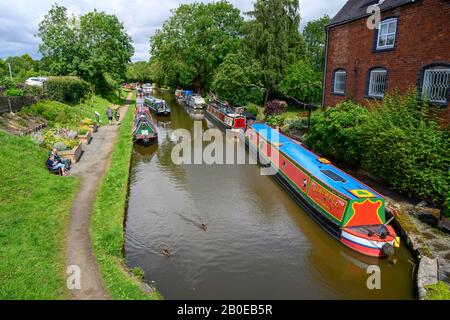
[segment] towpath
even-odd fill
[[[73,204],[71,219],[68,231],[66,255],[66,267],[73,266],[78,267],[81,272],[80,283],[82,288],[78,289],[70,290],[72,299],[79,300],[103,300],[108,299],[108,294],[103,282],[95,256],[93,252],[90,234],[90,229],[91,215],[96,194],[97,188],[109,165],[111,153],[117,139],[120,126],[119,125],[100,127],[98,133],[95,134],[91,144],[84,146],[84,152],[80,162],[75,165],[72,170],[72,174],[81,178],[81,185]],[[129,107],[129,101],[125,106],[120,109],[121,119],[123,119]],[[131,92],[127,99],[131,99]]]

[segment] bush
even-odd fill
[[[283,126],[284,120],[281,116],[277,115],[272,115],[274,116],[268,116],[265,122],[271,126],[275,127],[279,127]]]
[[[23,90],[19,89],[8,89],[5,91],[5,95],[8,96],[12,97],[13,96],[18,96],[20,97],[24,95],[24,94]]]
[[[62,102],[75,103],[79,103],[83,98],[87,97],[91,90],[90,84],[83,80],[77,77],[51,77],[45,84],[45,89],[50,98]]]
[[[337,107],[319,111],[313,114],[312,121],[312,128],[305,138],[308,145],[317,149],[328,157],[341,160],[348,164],[359,166],[372,175],[391,185],[396,189],[411,196],[417,196],[442,204],[450,186],[448,172],[450,165],[450,132],[441,130],[436,122],[429,118],[428,112],[429,107],[416,100],[417,94],[414,89],[409,94],[402,96],[396,93],[386,96],[382,103],[371,106],[372,112],[361,106],[348,102],[341,103]]]
[[[287,108],[288,107],[286,102],[285,101],[277,100],[273,100],[266,103],[265,113],[266,117],[269,117],[275,115],[280,115],[285,112],[286,112]]]
[[[43,95],[44,91],[42,87],[36,86],[26,86],[24,90],[24,94],[28,95],[39,96]]]
[[[348,102],[344,102],[334,107],[325,109],[313,113],[311,121],[312,127],[305,137],[305,141],[307,145],[316,149],[329,157],[340,160],[353,166],[360,166],[361,158],[361,144],[365,137],[363,127],[367,120],[369,113],[367,109],[359,105]]]
[[[50,126],[61,125],[61,126],[76,127],[80,123],[81,119],[81,115],[80,110],[57,101],[41,101],[36,104],[29,107],[24,108],[21,113],[34,116],[40,116],[47,120]]]
[[[246,109],[247,111],[248,112],[252,114],[256,117],[258,116],[259,112],[259,107],[255,104],[250,103],[247,107]]]

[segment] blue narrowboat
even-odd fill
[[[399,246],[399,239],[393,229],[386,220],[385,201],[382,195],[336,167],[327,160],[316,155],[305,148],[299,143],[283,135],[268,125],[260,123],[253,123],[248,127],[244,137],[246,145],[255,153],[263,164],[272,166],[276,173],[274,177],[303,208],[332,235],[344,245],[356,251],[369,256],[380,257],[390,256],[394,254],[394,247]]]

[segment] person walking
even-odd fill
[[[113,111],[111,107],[109,107],[107,111],[107,114],[110,126],[111,125],[113,125]]]

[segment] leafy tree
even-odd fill
[[[39,25],[38,35],[43,40],[39,50],[49,63],[49,69],[56,75],[77,75],[93,84],[100,90],[105,89],[111,84],[111,78],[116,82],[125,77],[126,67],[134,51],[131,38],[126,34],[123,24],[113,15],[109,15],[103,12],[94,11],[80,17],[69,17],[66,8],[55,4]]]
[[[319,71],[323,70],[325,57],[326,36],[325,27],[329,24],[330,20],[329,15],[324,15],[322,18],[308,22],[304,29],[302,34],[306,44],[306,55],[310,60],[315,70]]]
[[[226,1],[220,1],[206,4],[200,3],[181,5],[176,9],[172,11],[172,15],[169,20],[165,22],[162,28],[156,31],[155,35],[151,38],[151,47],[152,61],[162,67],[165,73],[164,82],[170,85],[176,85],[193,86],[197,92],[202,93],[210,87],[215,70],[224,60],[228,53],[236,52],[240,42],[240,32],[243,21],[239,10]]]
[[[308,103],[316,103],[321,101],[322,89],[322,72],[315,71],[310,63],[303,60],[301,60],[288,68],[285,76],[279,85],[279,89],[282,94],[295,98],[296,100]]]
[[[226,100],[234,106],[244,106],[251,102],[257,104],[261,103],[263,94],[261,78],[262,71],[258,62],[253,61],[244,55],[231,53],[227,56],[224,61],[219,67],[213,81],[212,87],[221,98]]]
[[[131,82],[131,81],[146,82],[151,82],[152,80],[151,67],[149,63],[144,61],[140,61],[138,62],[129,64],[127,67],[126,79]]]
[[[252,12],[246,13],[253,19],[245,23],[244,31],[246,35],[244,45],[250,55],[260,62],[263,72],[263,82],[267,92],[267,98],[277,94],[278,90],[278,85],[285,75],[286,68],[296,62],[299,57],[303,54],[304,48],[304,43],[299,31],[300,17],[298,0],[257,0],[254,4],[254,8]]]
[[[1,59],[0,60],[0,80],[5,77],[7,76],[7,66],[5,61]]]

